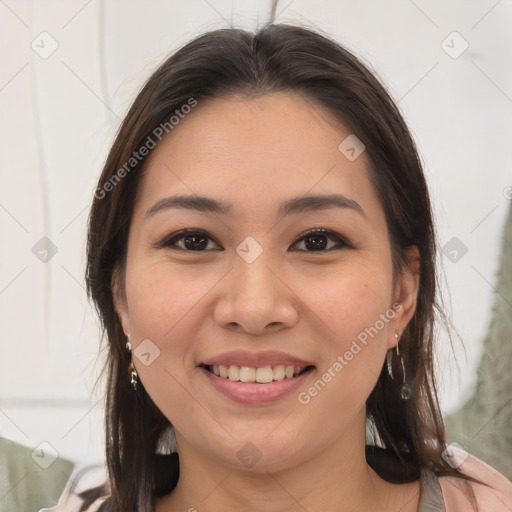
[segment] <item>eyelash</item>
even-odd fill
[[[331,248],[314,251],[300,250],[300,252],[319,253],[323,253],[338,249],[349,249],[353,248],[345,239],[335,232],[322,228],[313,228],[299,235],[292,245],[295,245],[307,238],[311,236],[319,234],[335,240],[338,244]],[[186,229],[173,233],[154,246],[158,249],[163,248],[168,248],[178,250],[185,252],[207,252],[207,249],[198,251],[189,250],[185,248],[176,246],[177,242],[184,239],[186,236],[195,235],[202,235],[206,238],[212,240],[216,243],[206,232],[198,229]]]

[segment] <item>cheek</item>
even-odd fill
[[[386,304],[384,300],[376,298],[375,294],[380,292],[369,285],[362,289],[363,293],[351,295],[343,294],[322,297],[326,304],[330,304],[330,309],[325,309],[324,324],[318,333],[319,343],[323,345],[326,357],[322,357],[322,364],[317,369],[316,379],[305,388],[300,390],[299,401],[307,407],[311,407],[309,414],[323,425],[327,436],[337,436],[340,428],[346,426],[363,408],[379,377],[385,360],[390,317],[386,317]],[[382,320],[382,314],[387,321]]]
[[[162,262],[140,268],[134,268],[131,274],[127,273],[127,281],[126,286],[130,320],[133,330],[141,336],[152,338],[162,342],[170,337],[174,337],[171,333],[183,330],[182,324],[186,324],[194,315],[194,310],[208,294],[218,278],[213,273],[201,275],[191,269],[182,269],[178,270],[169,264]]]
[[[386,272],[379,265],[347,266],[342,270],[315,280],[315,287],[305,278],[298,288],[298,293],[309,310],[309,316],[315,319],[317,336],[324,355],[319,373],[318,389],[329,388],[324,398],[334,403],[355,406],[364,402],[375,384],[380,373],[387,348],[390,324],[395,314],[389,303],[391,283]]]
[[[180,411],[186,415],[193,404],[181,399],[185,394],[182,389],[188,377],[187,373],[193,366],[191,347],[193,340],[202,323],[197,314],[202,300],[213,285],[211,277],[203,279],[192,279],[184,274],[172,271],[166,263],[159,263],[140,268],[127,269],[126,282],[126,290],[131,329],[134,341],[134,353],[137,354],[138,344],[145,340],[150,340],[157,348],[158,355],[150,365],[145,365],[143,359],[134,361],[141,380],[151,397],[162,411]]]
[[[299,298],[307,307],[305,313],[309,310],[315,314],[319,326],[332,340],[337,349],[342,349],[360,334],[374,325],[390,306],[389,300],[391,289],[391,282],[385,269],[380,265],[366,261],[366,264],[353,263],[325,273],[316,273],[315,279],[302,273],[297,274],[294,290]],[[379,321],[379,331],[385,331]]]

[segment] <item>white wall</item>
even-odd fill
[[[85,295],[83,283],[87,210],[105,157],[120,119],[143,80],[174,47],[207,30],[233,24],[252,28],[267,20],[271,2],[214,0],[168,1],[33,1],[6,0],[0,3],[0,364],[0,428],[3,435],[33,447],[46,440],[63,456],[82,462],[102,459],[101,392],[91,397],[93,381],[102,367],[98,360],[99,326]],[[511,2],[479,1],[341,1],[285,0],[278,8],[277,22],[300,22],[323,29],[363,57],[385,81],[401,107],[420,146],[432,192],[442,245],[456,236],[469,250],[457,263],[441,257],[451,295],[453,322],[464,338],[468,362],[459,347],[460,374],[455,372],[446,336],[440,337],[440,354],[445,385],[441,403],[448,412],[472,391],[482,340],[488,325],[500,237],[509,201],[505,190],[512,185],[511,129],[512,125]],[[452,31],[458,31],[470,46],[457,60],[449,56],[440,44]],[[45,264],[32,253],[32,247],[46,235],[57,248],[57,253]],[[451,37],[446,42],[456,53],[462,43]],[[56,51],[44,59],[31,47],[31,43],[44,57],[58,43]]]

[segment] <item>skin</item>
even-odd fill
[[[122,283],[115,283],[116,304],[125,333],[130,333],[134,351],[143,339],[150,339],[161,353],[148,367],[134,357],[137,372],[151,398],[174,425],[180,461],[180,478],[175,491],[156,501],[156,512],[187,510],[214,511],[232,509],[278,511],[416,511],[418,506],[419,483],[393,485],[380,478],[365,462],[365,402],[377,380],[388,350],[396,345],[395,331],[402,332],[415,311],[418,288],[419,252],[412,246],[409,251],[410,268],[393,282],[391,254],[385,215],[368,174],[365,152],[352,163],[337,148],[350,133],[322,107],[294,93],[277,93],[254,99],[231,98],[202,101],[152,153],[139,189],[129,235],[127,261]],[[236,404],[217,391],[196,368],[197,363],[232,349],[279,350],[313,363],[316,367],[299,391],[307,390],[350,346],[352,341],[398,301],[402,308],[343,369],[306,406],[297,400],[298,391],[267,405]],[[359,202],[367,218],[350,209],[334,208],[279,217],[277,208],[283,201],[308,194],[329,194],[337,192]],[[180,209],[163,210],[145,219],[146,211],[161,199],[176,194],[203,195],[232,204],[233,214],[227,215]],[[211,238],[205,251],[194,251],[168,247],[154,247],[165,238],[184,227],[204,230]],[[311,228],[328,228],[347,240],[351,246],[337,245],[337,239],[325,239],[333,249],[319,253],[307,248],[300,236]],[[263,253],[250,265],[236,253],[236,247],[249,235],[261,245]],[[250,441],[262,456],[252,468],[245,467],[236,454]]]

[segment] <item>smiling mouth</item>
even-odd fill
[[[289,380],[297,377],[314,369],[314,365],[309,365],[304,367],[279,365],[259,367],[257,368],[244,366],[230,365],[203,365],[199,365],[204,368],[210,373],[220,378],[236,382],[249,383],[257,383],[264,384],[276,381]]]

